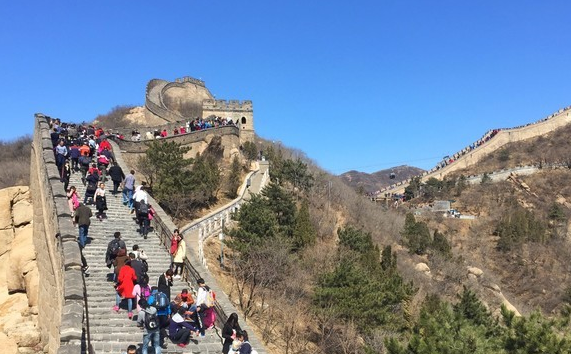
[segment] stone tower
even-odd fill
[[[213,115],[231,119],[235,122],[238,122],[238,126],[240,130],[240,143],[242,144],[247,141],[254,141],[254,135],[253,108],[252,101],[246,100],[247,101],[229,100],[230,101],[222,100],[203,100],[203,118]]]

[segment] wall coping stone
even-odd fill
[[[66,285],[64,291],[64,298],[67,300],[83,300],[84,296],[84,284],[83,277],[81,269],[69,269],[64,272],[64,282]]]

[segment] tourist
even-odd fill
[[[204,336],[205,330],[213,326],[216,318],[216,315],[214,311],[214,294],[211,290],[205,283],[204,278],[200,278],[196,281],[199,287],[196,300],[196,305],[198,314],[201,319],[201,325],[200,332],[201,336]]]
[[[173,284],[173,273],[171,269],[168,269],[168,270],[159,276],[158,283],[158,291],[163,293],[166,294],[170,302],[171,294],[171,288]]]
[[[124,181],[125,177],[124,173],[120,166],[115,162],[114,161],[112,165],[109,169],[108,173],[113,183],[113,189],[112,194],[114,197],[118,193],[118,189],[121,183]]]
[[[65,184],[64,185],[64,190],[67,190],[69,184],[71,173],[71,168],[69,160],[66,160],[62,166],[60,172],[60,181]]]
[[[229,317],[224,326],[222,330],[222,336],[224,339],[222,352],[224,354],[228,354],[233,341],[236,337],[236,334],[241,331],[238,321],[238,316],[236,313],[232,313]]]
[[[79,197],[77,193],[76,188],[75,186],[70,186],[67,192],[67,196],[69,208],[73,222],[75,223],[74,217],[75,215],[75,210],[79,207],[80,203],[79,201]]]
[[[145,300],[149,298],[151,294],[151,287],[148,285],[149,279],[147,274],[144,274],[141,279],[138,276],[137,284],[134,286],[133,291],[133,295],[135,296],[137,308],[137,314],[141,309],[139,302],[140,299],[145,299]]]
[[[135,171],[131,170],[129,175],[125,176],[124,183],[122,192],[123,198],[123,205],[127,205],[129,209],[132,210],[133,206],[133,201],[132,199],[135,181],[135,175],[134,177]]]
[[[249,342],[248,334],[247,331],[241,331],[237,333],[237,339],[242,343],[238,352],[240,354],[251,354],[252,352],[252,348]]]
[[[181,307],[171,318],[169,329],[169,337],[173,343],[177,344],[180,348],[185,348],[190,339],[191,332],[198,336],[197,329],[193,325],[186,321],[184,317],[185,315],[186,309]]]
[[[144,329],[143,333],[142,354],[148,354],[148,348],[150,343],[152,342],[152,346],[155,354],[161,354],[160,335],[161,330],[160,323],[157,327],[155,322],[152,326],[145,325],[150,321],[146,320],[147,316],[156,316],[159,320],[158,311],[155,307],[149,305],[146,299],[139,300],[139,305],[141,309],[138,314],[137,320],[137,324]],[[150,328],[154,326],[156,328]]]
[[[134,270],[137,277],[137,279],[143,279],[143,276],[146,275],[146,271],[142,262],[136,258],[136,256],[133,252],[129,252],[129,257],[131,266]]]
[[[93,200],[98,187],[99,177],[99,176],[96,171],[92,170],[89,170],[86,179],[87,185],[86,189],[83,203],[86,205],[89,199],[93,204]]]
[[[144,189],[145,189],[143,185],[141,185],[136,188],[132,198],[133,200],[134,209],[131,209],[131,214],[135,211],[139,212],[140,203],[143,202],[146,204],[148,203],[148,195]],[[137,215],[136,214],[138,220],[138,213]]]
[[[137,346],[135,345],[130,345],[127,347],[127,351],[122,353],[123,354],[136,354],[137,350]]]
[[[106,264],[108,268],[111,268],[111,264],[112,266],[119,252],[122,248],[126,252],[126,246],[125,242],[121,238],[121,232],[114,232],[114,239],[109,242],[106,253]]]
[[[79,232],[79,243],[81,248],[84,248],[87,242],[88,233],[90,224],[90,217],[92,216],[92,212],[90,208],[85,205],[80,203],[78,207],[75,211],[75,222],[78,226]]]
[[[178,234],[177,248],[174,257],[173,261],[175,266],[174,271],[174,279],[180,279],[183,273],[184,263],[184,259],[186,255],[186,244],[184,240],[182,235]]]
[[[60,171],[65,162],[67,158],[68,154],[68,150],[65,144],[64,140],[59,140],[59,141],[55,148],[56,165],[58,168]]]
[[[79,170],[79,162],[78,164],[80,154],[79,147],[77,144],[76,140],[73,140],[71,145],[69,149],[69,155],[71,160],[73,173],[78,172]]]
[[[137,278],[134,270],[131,266],[130,260],[127,260],[124,265],[120,266],[120,271],[118,272],[116,290],[117,290],[116,299],[116,303],[113,309],[115,312],[119,312],[119,306],[122,300],[125,299],[127,300],[128,313],[128,318],[132,319],[133,315],[132,311],[134,295],[133,296],[133,291]],[[116,260],[117,262],[119,260],[120,256],[118,256]]]
[[[153,304],[154,307],[156,307],[159,321],[160,333],[160,346],[166,350],[166,344],[164,341],[167,335],[166,333],[166,329],[169,323],[169,317],[171,313],[169,303],[170,301],[168,296],[166,293],[159,291],[159,287],[152,287],[152,291],[151,295],[147,300],[149,304]],[[162,304],[163,300],[167,304]]]
[[[103,221],[101,220],[105,217],[106,218],[105,210],[108,210],[107,206],[105,192],[105,185],[104,183],[100,183],[98,188],[95,193],[95,202],[97,211],[98,211],[96,215],[98,219],[98,220]]]

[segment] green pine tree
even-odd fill
[[[308,203],[305,199],[302,203],[300,208],[296,215],[295,221],[295,225],[293,233],[294,243],[294,248],[299,249],[306,247],[304,246],[310,245],[314,243],[316,239],[316,232],[311,222],[309,211],[309,207]]]

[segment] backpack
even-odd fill
[[[110,249],[110,254],[116,256],[119,251],[122,247],[120,240],[116,239],[114,239]]]
[[[144,309],[145,314],[144,325],[145,323],[145,328],[148,330],[156,330],[159,326],[159,324],[157,314],[157,309],[152,306],[145,310]]]
[[[140,259],[140,260],[142,264],[142,269],[145,274],[149,273],[148,272],[148,268],[149,270],[148,264],[146,260]]]
[[[147,204],[143,201],[141,201],[139,207],[139,213],[142,214],[148,214],[149,211],[148,204]]]
[[[207,288],[204,288],[207,290],[207,294],[206,298],[205,303],[208,308],[214,307],[215,303],[215,294],[211,289]]]
[[[154,299],[152,306],[156,307],[158,309],[166,309],[169,305],[169,300],[166,294],[162,293],[163,292],[159,292],[155,294]]]
[[[81,157],[80,155],[78,162],[79,160],[80,165],[87,167],[88,167],[92,159],[87,156],[83,155]]]
[[[146,300],[151,294],[151,290],[150,286],[147,285],[146,287],[141,287],[140,292],[140,297]]]

